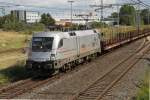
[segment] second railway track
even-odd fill
[[[150,45],[148,43],[146,46],[145,42],[146,43],[145,41],[144,44],[139,47],[133,55],[131,55],[122,61],[118,64],[112,69],[106,73],[101,77],[85,89],[86,90],[81,91],[74,96],[73,99],[74,100],[101,100],[113,86],[125,76],[129,70],[133,68],[135,64],[137,64],[140,60],[139,58],[143,57],[145,52],[146,53],[149,49]]]

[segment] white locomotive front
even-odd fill
[[[82,62],[83,60],[87,60],[89,59],[98,53],[102,52],[101,51],[100,40],[99,34],[95,31],[91,30],[85,30],[83,31],[62,32],[42,32],[33,34],[32,41],[30,45],[28,54],[28,58],[26,62],[26,68],[30,70],[34,70],[34,71],[38,70],[46,72],[53,72],[57,70],[64,69],[65,69],[69,66],[71,66],[74,64]]]

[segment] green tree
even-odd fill
[[[29,24],[22,21],[19,21],[14,15],[8,14],[10,15],[5,15],[7,16],[0,17],[0,28],[1,28],[5,31],[13,30],[14,31],[22,31],[26,33],[30,33],[29,34],[33,33],[33,31],[44,31],[45,29],[45,25],[41,23],[37,23]],[[50,16],[49,14],[48,16]]]
[[[107,24],[100,22],[92,22],[91,25],[92,28],[96,28],[107,27]]]
[[[50,14],[45,14],[45,13],[41,15],[41,21],[40,22],[44,24],[46,26],[51,26],[55,24],[55,20],[52,18]]]
[[[150,13],[148,9],[143,9],[140,14],[141,16],[142,22],[143,20],[144,25],[148,25],[148,21],[150,18],[150,16],[148,14]]]
[[[4,17],[0,17],[0,28],[2,28],[2,27],[5,22]]]
[[[120,24],[123,25],[135,25],[135,19],[136,11],[134,7],[130,5],[123,5],[120,10],[120,14],[119,12],[120,16]]]
[[[112,15],[107,18],[111,18],[109,19],[114,20],[113,25],[117,25],[118,23],[117,24],[118,18],[118,13],[116,12],[114,12],[111,14]]]
[[[108,17],[110,18],[118,18],[118,13],[117,12],[113,12],[111,15],[111,16]]]
[[[3,16],[2,20],[3,18],[2,26],[1,24],[2,28],[6,31],[8,30],[12,30],[19,31],[24,30],[25,26],[25,24],[17,19],[15,16],[11,15],[5,15],[7,16]]]

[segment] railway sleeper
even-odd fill
[[[101,83],[103,82],[99,82],[99,83],[93,85],[89,87],[89,89],[93,89],[99,87],[103,87],[108,86],[106,85],[110,83],[109,82],[105,83],[107,82],[103,83],[105,82]]]
[[[96,91],[100,91],[106,88],[104,87],[96,87],[94,88],[90,89],[92,88],[88,89],[87,90],[86,92],[90,92],[89,91],[92,92]]]
[[[97,95],[96,97],[94,96],[79,96],[78,99],[74,99],[77,100],[88,100],[88,99],[92,100],[96,99]]]
[[[84,93],[83,93],[79,96],[83,95],[81,96],[97,96],[102,92],[104,91],[97,91],[99,90],[92,92],[94,91],[92,91]]]

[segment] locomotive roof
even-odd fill
[[[77,35],[75,36],[85,36],[94,34],[98,34],[95,32],[93,31],[95,30],[83,30],[81,31],[76,31],[64,32],[41,32],[35,33],[34,32],[33,37],[53,37],[58,36],[64,38],[69,38],[70,37],[69,33],[73,33],[73,32]]]

